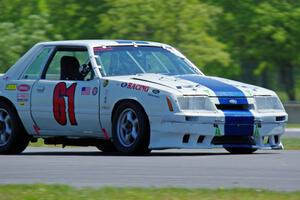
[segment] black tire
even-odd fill
[[[112,153],[117,152],[117,150],[113,143],[110,141],[104,141],[104,140],[97,146],[96,146],[98,149],[104,153]]]
[[[30,141],[30,137],[26,132],[18,115],[15,109],[11,106],[5,102],[0,102],[0,119],[1,123],[0,128],[0,135],[4,136],[5,133],[6,135],[5,143],[0,137],[0,154],[18,154],[24,151],[28,145],[29,141]],[[6,131],[8,126],[10,131]],[[3,121],[5,117],[6,121]],[[11,132],[8,135],[7,132]]]
[[[138,104],[132,101],[127,101],[120,104],[116,109],[115,113],[113,117],[112,126],[112,134],[113,142],[117,150],[122,153],[128,155],[144,155],[149,154],[151,150],[148,148],[150,139],[150,130],[149,121],[147,115],[142,107]],[[124,117],[124,122],[127,120],[127,125],[126,123],[125,130],[119,126],[125,125],[122,121]],[[124,141],[126,136],[129,142]],[[124,134],[125,132],[129,132],[124,137]],[[131,117],[128,118],[129,113],[131,113]],[[132,138],[133,141],[130,141],[130,137]],[[130,126],[131,128],[131,133],[130,133]],[[127,142],[132,144],[126,144]],[[130,122],[129,118],[132,120]],[[135,138],[132,136],[135,135]],[[132,134],[133,132],[136,134]]]
[[[257,152],[257,149],[249,148],[232,148],[226,147],[225,149],[232,154],[251,154],[255,152],[256,150]]]

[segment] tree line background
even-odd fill
[[[171,44],[182,52],[200,68],[205,74],[230,78],[276,90],[284,101],[294,101],[300,99],[300,1],[287,0],[150,0],[33,0],[0,0],[0,72],[4,72],[24,53],[34,44],[41,41],[81,39],[122,39],[154,41]]]

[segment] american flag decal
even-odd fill
[[[91,89],[90,87],[82,87],[81,91],[81,95],[90,95]]]

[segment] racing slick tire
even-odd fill
[[[254,148],[235,148],[225,147],[226,150],[232,154],[251,154],[255,152],[256,151],[258,150]]]
[[[96,147],[101,151],[104,153],[112,153],[117,152],[117,150],[113,143],[110,141],[102,141],[101,144],[97,145]]]
[[[0,102],[0,154],[18,154],[24,151],[26,147],[27,147],[30,140],[30,136],[27,134],[17,113],[15,109],[7,103],[5,102]]]
[[[120,104],[116,109],[115,113],[113,117],[112,128],[112,134],[113,142],[117,150],[121,153],[128,155],[145,155],[149,154],[151,150],[148,148],[149,144],[150,136],[150,130],[149,121],[147,115],[142,107],[138,104],[132,101],[127,101]]]

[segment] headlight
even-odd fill
[[[184,110],[192,112],[215,111],[216,111],[216,109],[215,105],[211,102],[209,98],[204,96],[183,96],[177,98],[180,110]]]
[[[280,111],[284,111],[284,108],[281,102],[278,97],[274,96],[256,96],[254,97],[255,101],[256,108],[258,112],[265,112]]]

